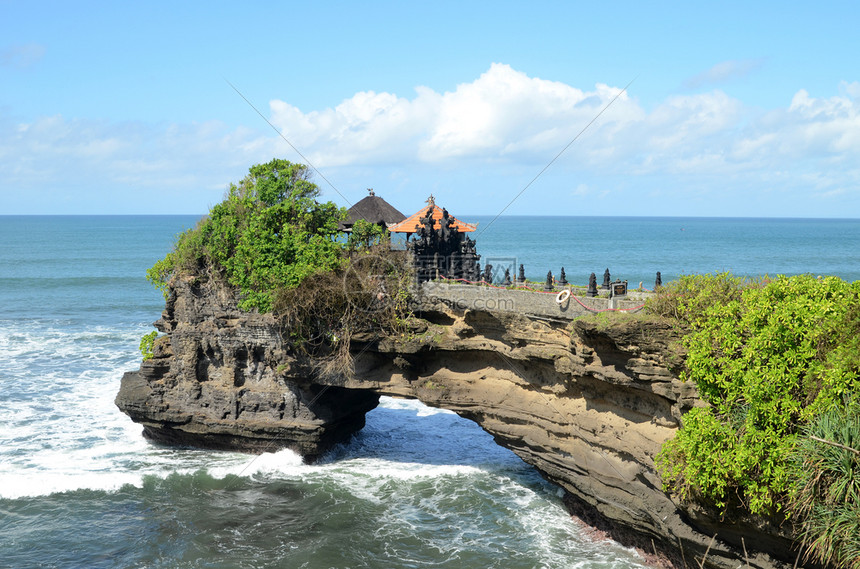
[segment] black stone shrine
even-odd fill
[[[493,268],[491,264],[486,264],[484,269],[483,276],[483,281],[488,284],[492,284],[493,280],[492,269]]]
[[[480,258],[475,249],[475,241],[459,231],[454,224],[454,219],[450,217],[446,209],[442,208],[442,216],[438,228],[433,217],[435,206],[431,205],[424,217],[420,218],[420,223],[414,240],[407,243],[407,248],[412,256],[418,282],[421,283],[442,276],[452,279],[476,280],[480,274],[478,262]]]
[[[591,273],[589,277],[589,281],[588,288],[586,294],[587,297],[596,297],[598,293],[597,286],[597,281],[595,273]]]

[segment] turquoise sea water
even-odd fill
[[[824,220],[816,219],[741,218],[519,217],[464,216],[464,220],[479,223],[475,234],[481,260],[502,267],[509,263],[508,258],[514,258],[517,264],[523,264],[528,278],[542,281],[550,270],[555,276],[563,266],[569,281],[587,285],[589,273],[594,272],[600,280],[605,269],[609,268],[613,279],[627,280],[631,286],[641,281],[646,288],[652,288],[659,270],[665,283],[683,274],[730,271],[736,275],[751,276],[811,273],[817,275],[835,275],[851,281],[860,279],[860,221],[853,219]]]
[[[160,447],[144,442],[139,429],[112,405],[123,372],[139,366],[138,342],[163,310],[163,297],[144,280],[145,269],[168,251],[175,235],[197,222],[194,216],[92,217],[0,217],[0,499],[0,567],[152,567],[163,568],[306,567],[580,568],[584,569],[642,567],[638,554],[611,542],[591,540],[563,509],[556,489],[468,420],[409,401],[384,399],[360,434],[312,467],[287,450],[262,456]],[[565,265],[569,281],[585,283],[588,273],[610,268],[613,276],[650,286],[658,269],[666,281],[681,273],[731,270],[739,274],[834,274],[851,281],[860,278],[860,220],[637,219],[623,218],[500,218],[482,233],[492,217],[462,217],[479,223],[478,248],[482,262],[524,264],[529,278],[539,279]]]

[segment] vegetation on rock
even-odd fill
[[[358,219],[352,227],[347,239],[347,248],[351,251],[357,251],[370,248],[381,244],[390,242],[390,235],[387,229],[363,219]]]
[[[158,331],[152,331],[142,337],[139,345],[139,349],[142,355],[143,361],[147,361],[153,358],[153,346],[155,341],[158,336]]]
[[[807,557],[823,564],[828,563],[852,569],[860,569],[860,449],[860,405],[855,398],[844,406],[835,407],[820,415],[803,428],[798,444],[791,456],[793,472],[797,473],[791,492],[790,509],[803,521],[798,534],[808,552]]]
[[[170,278],[179,274],[207,274],[221,277],[241,292],[240,309],[271,312],[274,291],[294,287],[316,272],[334,270],[344,265],[344,247],[338,240],[338,222],[345,217],[346,211],[331,202],[322,203],[316,200],[320,192],[317,186],[309,181],[309,171],[306,166],[291,163],[280,158],[251,167],[249,173],[238,185],[231,184],[223,201],[213,207],[197,226],[180,235],[172,251],[148,271],[147,278],[165,292]]]
[[[648,308],[654,312],[674,317],[687,330],[683,341],[687,354],[682,378],[694,381],[702,398],[711,405],[688,411],[676,437],[666,443],[656,459],[667,490],[725,512],[740,507],[754,514],[780,519],[791,516],[807,545],[822,541],[812,528],[812,514],[831,518],[816,525],[821,528],[832,527],[840,516],[853,516],[854,528],[860,527],[860,492],[854,493],[843,510],[827,507],[835,484],[858,484],[856,473],[860,468],[860,453],[847,452],[846,481],[825,473],[825,462],[814,457],[808,443],[810,430],[826,420],[829,425],[850,420],[857,411],[850,397],[860,386],[860,282],[847,283],[835,277],[817,278],[807,275],[752,281],[723,274],[688,276],[666,286]],[[845,447],[857,449],[859,440],[843,437]],[[827,562],[842,558],[834,554],[826,557]],[[807,488],[805,497],[799,498],[802,488]],[[850,547],[858,547],[857,536]],[[833,427],[827,433],[842,429]]]
[[[147,271],[147,278],[167,296],[171,279],[178,276],[218,279],[239,292],[239,308],[247,311],[274,312],[296,347],[315,356],[326,364],[325,373],[345,373],[351,363],[349,340],[355,333],[372,329],[391,329],[406,315],[410,274],[404,255],[390,250],[388,230],[360,219],[346,239],[337,226],[347,211],[331,202],[318,202],[319,188],[309,181],[308,167],[276,158],[267,163],[251,167],[248,175],[238,184],[231,184],[223,201],[215,206],[195,227],[178,236],[172,251]],[[151,352],[152,339],[146,336],[140,347],[146,358]]]

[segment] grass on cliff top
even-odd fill
[[[343,379],[352,376],[351,339],[358,334],[393,334],[401,332],[406,325],[410,301],[409,284],[413,279],[412,267],[404,251],[391,251],[387,242],[351,252],[344,266],[331,271],[320,271],[296,287],[278,289],[274,294],[273,311],[286,332],[302,352],[313,357],[313,363],[319,373],[329,379]]]
[[[806,275],[748,280],[725,274],[687,276],[664,287],[647,305],[649,312],[675,318],[686,331],[683,342],[687,354],[681,378],[694,381],[708,406],[688,411],[675,438],[666,442],[656,460],[667,490],[727,515],[739,509],[780,521],[787,519],[794,525],[810,556],[836,566],[858,568],[855,554],[860,548],[860,492],[843,492],[840,487],[860,488],[860,441],[846,425],[856,420],[858,405],[853,397],[860,387],[860,282],[848,283],[833,276],[821,279]],[[833,453],[840,452],[838,473],[815,455]],[[846,496],[837,508],[833,495]],[[813,440],[812,432],[827,433]],[[832,425],[821,431],[821,421]]]

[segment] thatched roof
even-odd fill
[[[371,188],[370,195],[364,198],[351,207],[348,211],[348,217],[341,224],[341,228],[348,230],[360,219],[387,227],[403,220],[407,217],[380,197],[375,195]]]

